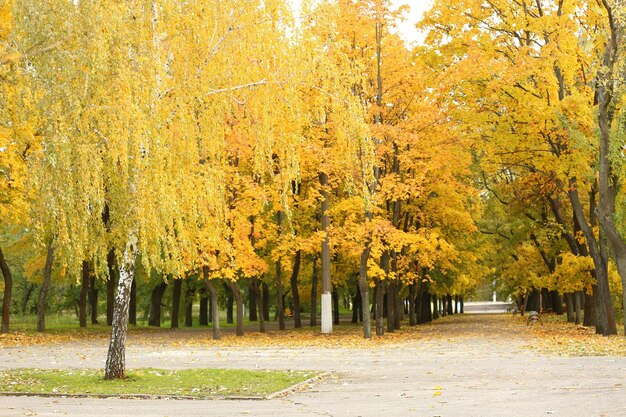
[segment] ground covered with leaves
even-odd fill
[[[525,316],[504,315],[456,315],[444,317],[425,325],[413,326],[405,325],[394,333],[385,332],[384,336],[375,336],[370,340],[364,339],[361,326],[349,323],[334,326],[332,335],[321,335],[318,328],[289,329],[283,332],[273,329],[273,323],[268,323],[268,331],[260,333],[252,323],[244,336],[238,338],[230,328],[223,329],[221,340],[212,340],[210,328],[181,329],[177,330],[137,328],[130,330],[129,344],[149,345],[223,347],[345,348],[372,349],[432,342],[462,343],[467,340],[482,341],[493,343],[514,343],[541,354],[567,356],[626,356],[626,339],[623,335],[604,337],[595,334],[594,328],[567,323],[564,316],[545,314],[541,324],[527,325]],[[109,329],[105,325],[86,329],[66,329],[45,333],[40,333],[25,331],[0,334],[0,346],[11,347],[79,342],[107,341]]]

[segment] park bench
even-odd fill
[[[527,319],[527,325],[535,324],[536,323],[540,323],[543,325],[541,318],[543,311],[544,310],[542,310],[538,312],[534,311],[529,312],[529,315]]]

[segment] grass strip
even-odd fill
[[[104,371],[92,369],[56,370],[28,369],[13,369],[0,371],[0,392],[7,394],[14,393],[18,394],[23,393],[50,395],[122,396],[169,396],[201,398],[219,398],[230,397],[253,398],[266,397],[274,393],[282,391],[317,376],[317,372],[299,371],[275,371],[224,369],[203,369],[169,370],[147,368],[128,371],[126,380],[103,380]]]

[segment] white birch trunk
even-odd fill
[[[120,264],[120,274],[113,315],[112,328],[105,370],[105,379],[120,379],[125,378],[125,346],[127,335],[129,311],[131,288],[133,280],[137,251],[132,244],[127,246]]]

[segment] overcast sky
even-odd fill
[[[398,7],[402,5],[407,5],[410,7],[410,11],[406,15],[406,20],[398,25],[398,31],[400,32],[400,36],[407,42],[419,42],[423,40],[424,35],[416,30],[414,25],[420,20],[424,12],[429,9],[432,3],[432,0],[391,0],[395,7]],[[293,5],[296,15],[299,11],[299,6],[302,0],[289,0]]]
[[[407,15],[407,20],[398,25],[398,29],[402,38],[406,41],[411,42],[423,40],[423,35],[416,30],[414,26],[421,18],[424,12],[429,9],[432,3],[432,0],[393,0],[394,5],[397,7],[405,4],[410,6],[410,11]]]

